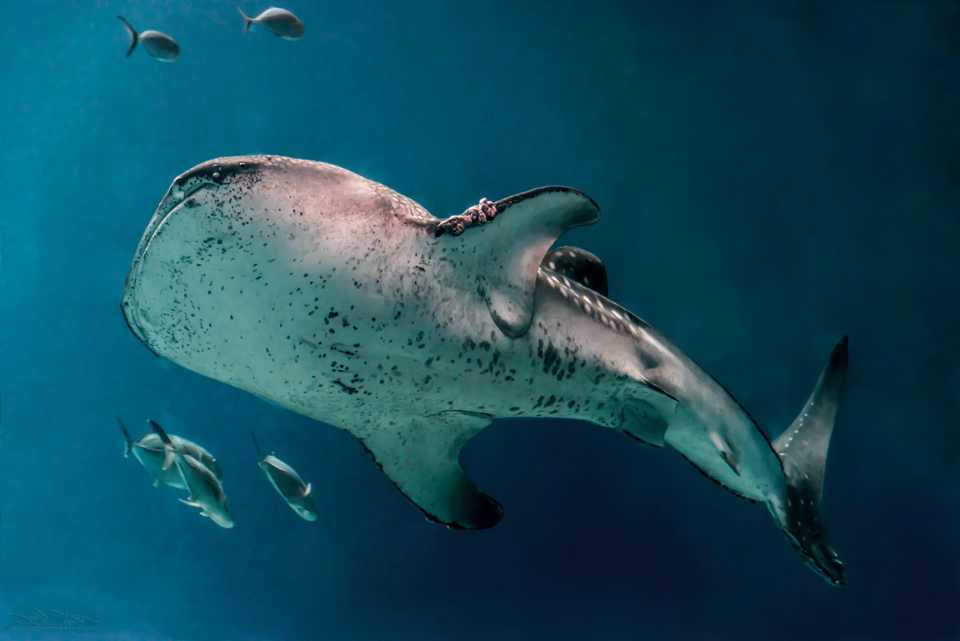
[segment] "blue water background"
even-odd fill
[[[258,28],[244,38],[239,14],[229,2],[5,2],[0,3],[0,537],[0,637],[64,639],[71,634],[10,632],[11,614],[46,608],[93,617],[102,629],[83,638],[270,639],[627,639],[774,640],[960,639],[960,62],[960,6],[954,2],[751,1],[435,2],[291,0],[285,4],[307,24],[303,41],[287,43]],[[590,424],[547,420],[498,420],[465,448],[462,464],[479,486],[506,506],[504,521],[487,532],[454,532],[429,524],[374,466],[353,437],[156,358],[129,333],[118,307],[125,275],[146,223],[174,177],[210,157],[265,153],[328,161],[387,184],[442,217],[537,186],[563,183],[588,193],[603,210],[601,222],[562,237],[601,256],[610,274],[612,298],[651,322],[732,391],[771,436],[786,428],[805,401],[834,342],[850,333],[851,377],[830,450],[824,497],[828,527],[851,578],[848,588],[833,589],[803,566],[764,510],[723,491],[668,449],[655,450]],[[123,454],[117,414],[140,436],[148,417],[212,450],[220,462],[237,517],[237,528],[224,531],[176,501],[180,491],[152,487],[147,473]],[[256,466],[250,430],[312,483],[321,518],[303,522],[281,502]],[[158,63],[140,48],[128,59],[119,15],[177,38],[184,54],[173,64]],[[243,2],[249,14],[269,6]]]

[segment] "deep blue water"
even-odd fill
[[[53,610],[92,617],[101,629],[85,638],[266,639],[737,639],[960,639],[960,5],[954,2],[740,1],[451,2],[289,1],[308,35],[289,43],[256,28],[245,38],[238,13],[229,2],[6,2],[0,3],[0,387],[3,413],[0,437],[0,638],[70,638],[68,632],[10,632],[16,613]],[[851,338],[851,376],[831,445],[825,491],[827,522],[851,584],[834,589],[804,567],[763,510],[708,482],[670,449],[655,450],[585,422],[499,420],[468,445],[461,460],[472,479],[506,507],[504,521],[487,532],[452,532],[427,522],[373,465],[353,437],[156,358],[128,332],[118,306],[127,269],[149,218],[175,175],[209,158],[256,152],[337,163],[413,198],[439,217],[458,214],[482,197],[496,199],[546,184],[570,185],[589,194],[604,212],[599,223],[561,238],[599,255],[609,268],[611,297],[653,324],[729,389],[773,437],[787,426],[805,401],[830,349],[845,331]],[[216,528],[123,455],[117,414],[140,436],[149,417],[215,451],[239,521],[233,531]],[[256,468],[250,430],[312,481],[320,519],[303,522],[281,502]],[[155,61],[141,48],[125,59],[126,36],[116,15],[175,37],[184,53],[173,65]],[[268,7],[244,2],[248,14]]]

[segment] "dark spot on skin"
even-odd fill
[[[550,372],[551,367],[559,364],[559,355],[557,350],[552,343],[548,344],[543,356],[544,364],[543,370],[546,374]],[[556,374],[555,370],[553,373]]]
[[[555,396],[551,395],[544,405],[545,409],[547,407],[551,407],[556,401],[557,400]]]

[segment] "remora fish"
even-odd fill
[[[278,459],[272,454],[265,457],[261,453],[255,434],[252,434],[259,460],[258,464],[271,484],[297,514],[307,521],[314,521],[317,517],[317,512],[311,494],[311,484],[305,484],[293,468]]]
[[[485,201],[443,221],[391,189],[330,164],[268,156],[218,158],[189,170],[174,181],[146,229],[127,276],[121,307],[131,331],[155,354],[355,435],[394,485],[431,519],[455,528],[484,529],[499,522],[503,508],[466,478],[458,462],[461,447],[497,417],[577,418],[611,428],[654,446],[670,445],[707,476],[735,494],[765,504],[783,533],[812,569],[836,586],[846,582],[846,573],[826,535],[821,504],[826,453],[847,371],[847,337],[838,344],[802,412],[784,434],[771,444],[741,404],[656,329],[580,281],[576,274],[597,272],[564,266],[562,276],[549,266],[558,257],[547,250],[568,228],[597,222],[600,210],[587,195],[566,187],[543,187],[494,202]]]
[[[276,35],[286,40],[297,40],[303,37],[305,31],[302,22],[292,13],[284,9],[272,7],[264,11],[255,18],[249,18],[238,5],[235,5],[245,21],[243,32],[245,36],[254,23],[260,24]]]
[[[126,28],[130,37],[130,43],[126,56],[129,57],[133,52],[138,42],[142,43],[144,47],[152,57],[162,61],[171,62],[177,59],[180,54],[180,48],[172,38],[160,32],[149,30],[139,34],[124,17],[118,16]]]
[[[179,450],[170,438],[157,423],[151,421],[151,426],[164,444],[165,456],[163,470],[174,468],[178,469],[186,488],[190,493],[189,500],[178,499],[187,505],[201,509],[201,516],[207,516],[218,525],[225,528],[232,528],[235,522],[230,503],[215,475],[194,457]]]
[[[188,490],[179,472],[176,468],[164,469],[165,451],[163,443],[155,431],[150,431],[138,440],[133,441],[123,421],[117,416],[118,422],[124,436],[125,441],[124,458],[132,454],[154,478],[154,487],[163,484],[180,489]],[[215,458],[202,447],[186,439],[173,435],[168,435],[171,441],[177,449],[191,456],[199,461],[211,471],[222,482],[222,472]]]

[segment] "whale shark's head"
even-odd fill
[[[151,277],[150,264],[172,259],[183,263],[202,246],[208,237],[197,238],[190,233],[200,231],[198,224],[216,210],[229,216],[224,197],[217,197],[217,192],[227,193],[255,184],[264,166],[270,163],[271,157],[250,156],[217,159],[201,164],[182,174],[175,179],[157,208],[140,242],[128,273],[121,302],[121,308],[128,326],[137,338],[159,356],[154,334],[156,317],[152,319],[147,311],[150,299],[156,295],[157,281]],[[227,221],[222,227],[229,229],[232,225]],[[207,225],[211,230],[215,225]],[[151,245],[156,248],[150,252]]]

